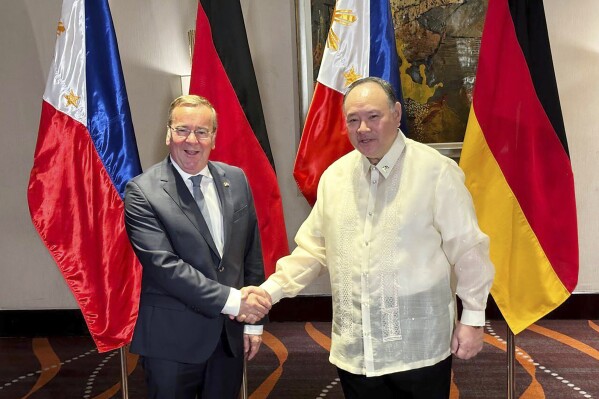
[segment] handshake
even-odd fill
[[[244,322],[250,324],[255,324],[267,315],[272,306],[272,300],[270,295],[262,288],[254,286],[248,286],[241,289],[241,303],[239,313],[237,316],[230,316],[231,319],[235,319],[239,322]]]

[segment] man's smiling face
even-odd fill
[[[176,163],[187,173],[194,175],[200,172],[207,164],[211,150],[215,148],[215,132],[212,132],[214,115],[210,108],[202,105],[196,107],[182,106],[173,109],[172,114],[170,127],[167,133],[166,139],[166,143],[169,147],[171,156]],[[199,140],[193,132],[186,137],[179,136],[174,130],[178,128],[186,128],[193,131],[203,129],[213,133],[207,138]]]

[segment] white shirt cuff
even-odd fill
[[[262,335],[263,331],[263,325],[244,325],[244,334],[251,335]]]
[[[462,311],[460,323],[465,325],[474,326],[485,326],[485,311],[470,310],[464,309]]]
[[[224,307],[221,311],[221,313],[229,315],[236,316],[239,314],[241,302],[241,291],[231,287],[230,292]]]
[[[283,295],[282,289],[280,285],[269,279],[262,283],[259,287],[264,289],[268,292],[271,297],[273,305],[278,302],[282,299]]]

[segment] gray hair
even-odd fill
[[[175,108],[182,107],[189,107],[193,108],[197,107],[204,106],[210,109],[212,113],[212,118],[213,132],[216,132],[217,128],[217,116],[216,111],[212,104],[205,98],[197,95],[184,95],[175,99],[170,105],[168,113],[168,126],[170,126],[172,122],[172,115]]]

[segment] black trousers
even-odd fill
[[[233,357],[225,338],[221,338],[214,352],[206,362],[199,364],[190,364],[161,359],[145,357],[141,357],[141,363],[144,369],[149,399],[237,399],[239,395],[243,372],[243,356]]]
[[[344,394],[347,399],[369,399],[373,398],[382,399],[449,399],[451,378],[451,355],[444,360],[432,366],[374,377],[353,374],[341,369],[337,368]]]

